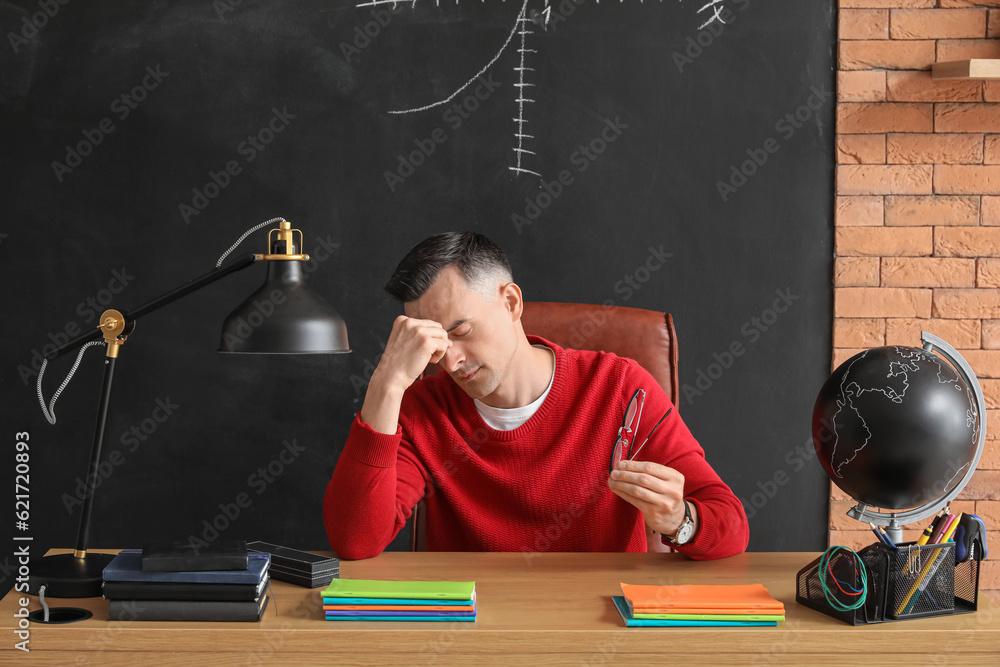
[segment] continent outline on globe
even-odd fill
[[[814,445],[821,464],[835,484],[851,497],[868,505],[890,509],[915,507],[950,490],[972,464],[977,451],[981,421],[975,396],[961,376],[946,360],[924,349],[902,346],[884,346],[863,351],[844,362],[831,375],[818,395],[813,414]]]

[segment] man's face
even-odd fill
[[[497,285],[492,301],[484,299],[483,295],[470,289],[456,268],[447,266],[439,275],[433,284],[420,299],[404,304],[404,312],[409,317],[435,321],[442,325],[448,333],[452,346],[438,363],[471,397],[485,401],[506,379],[517,345],[517,329],[506,298],[501,295],[501,286]]]

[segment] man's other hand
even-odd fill
[[[674,535],[685,520],[684,489],[684,475],[677,470],[654,462],[622,460],[619,465],[611,474],[608,481],[609,487],[614,493],[640,510],[648,527],[654,531],[663,535]],[[697,533],[698,523],[696,509],[692,503],[692,515]]]

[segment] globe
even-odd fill
[[[835,370],[820,390],[813,412],[812,431],[817,457],[834,483],[849,496],[870,506],[893,510],[918,507],[942,497],[958,485],[975,461],[981,420],[975,396],[960,375],[945,360],[919,347],[888,346],[869,349],[848,359]]]

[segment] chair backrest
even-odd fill
[[[671,314],[631,307],[547,302],[525,302],[522,317],[522,324],[526,333],[540,336],[565,348],[608,352],[634,359],[657,380],[676,406],[679,392],[678,367],[678,353],[674,325]]]
[[[676,406],[679,392],[677,341],[672,316],[667,313],[629,307],[547,302],[525,302],[521,322],[526,333],[540,336],[564,348],[609,352],[634,359],[655,378]],[[424,542],[422,514],[423,501],[414,508],[411,526],[411,550],[423,550]],[[661,542],[658,536],[647,529],[648,551],[670,551]],[[429,366],[424,375],[436,373],[440,368]]]

